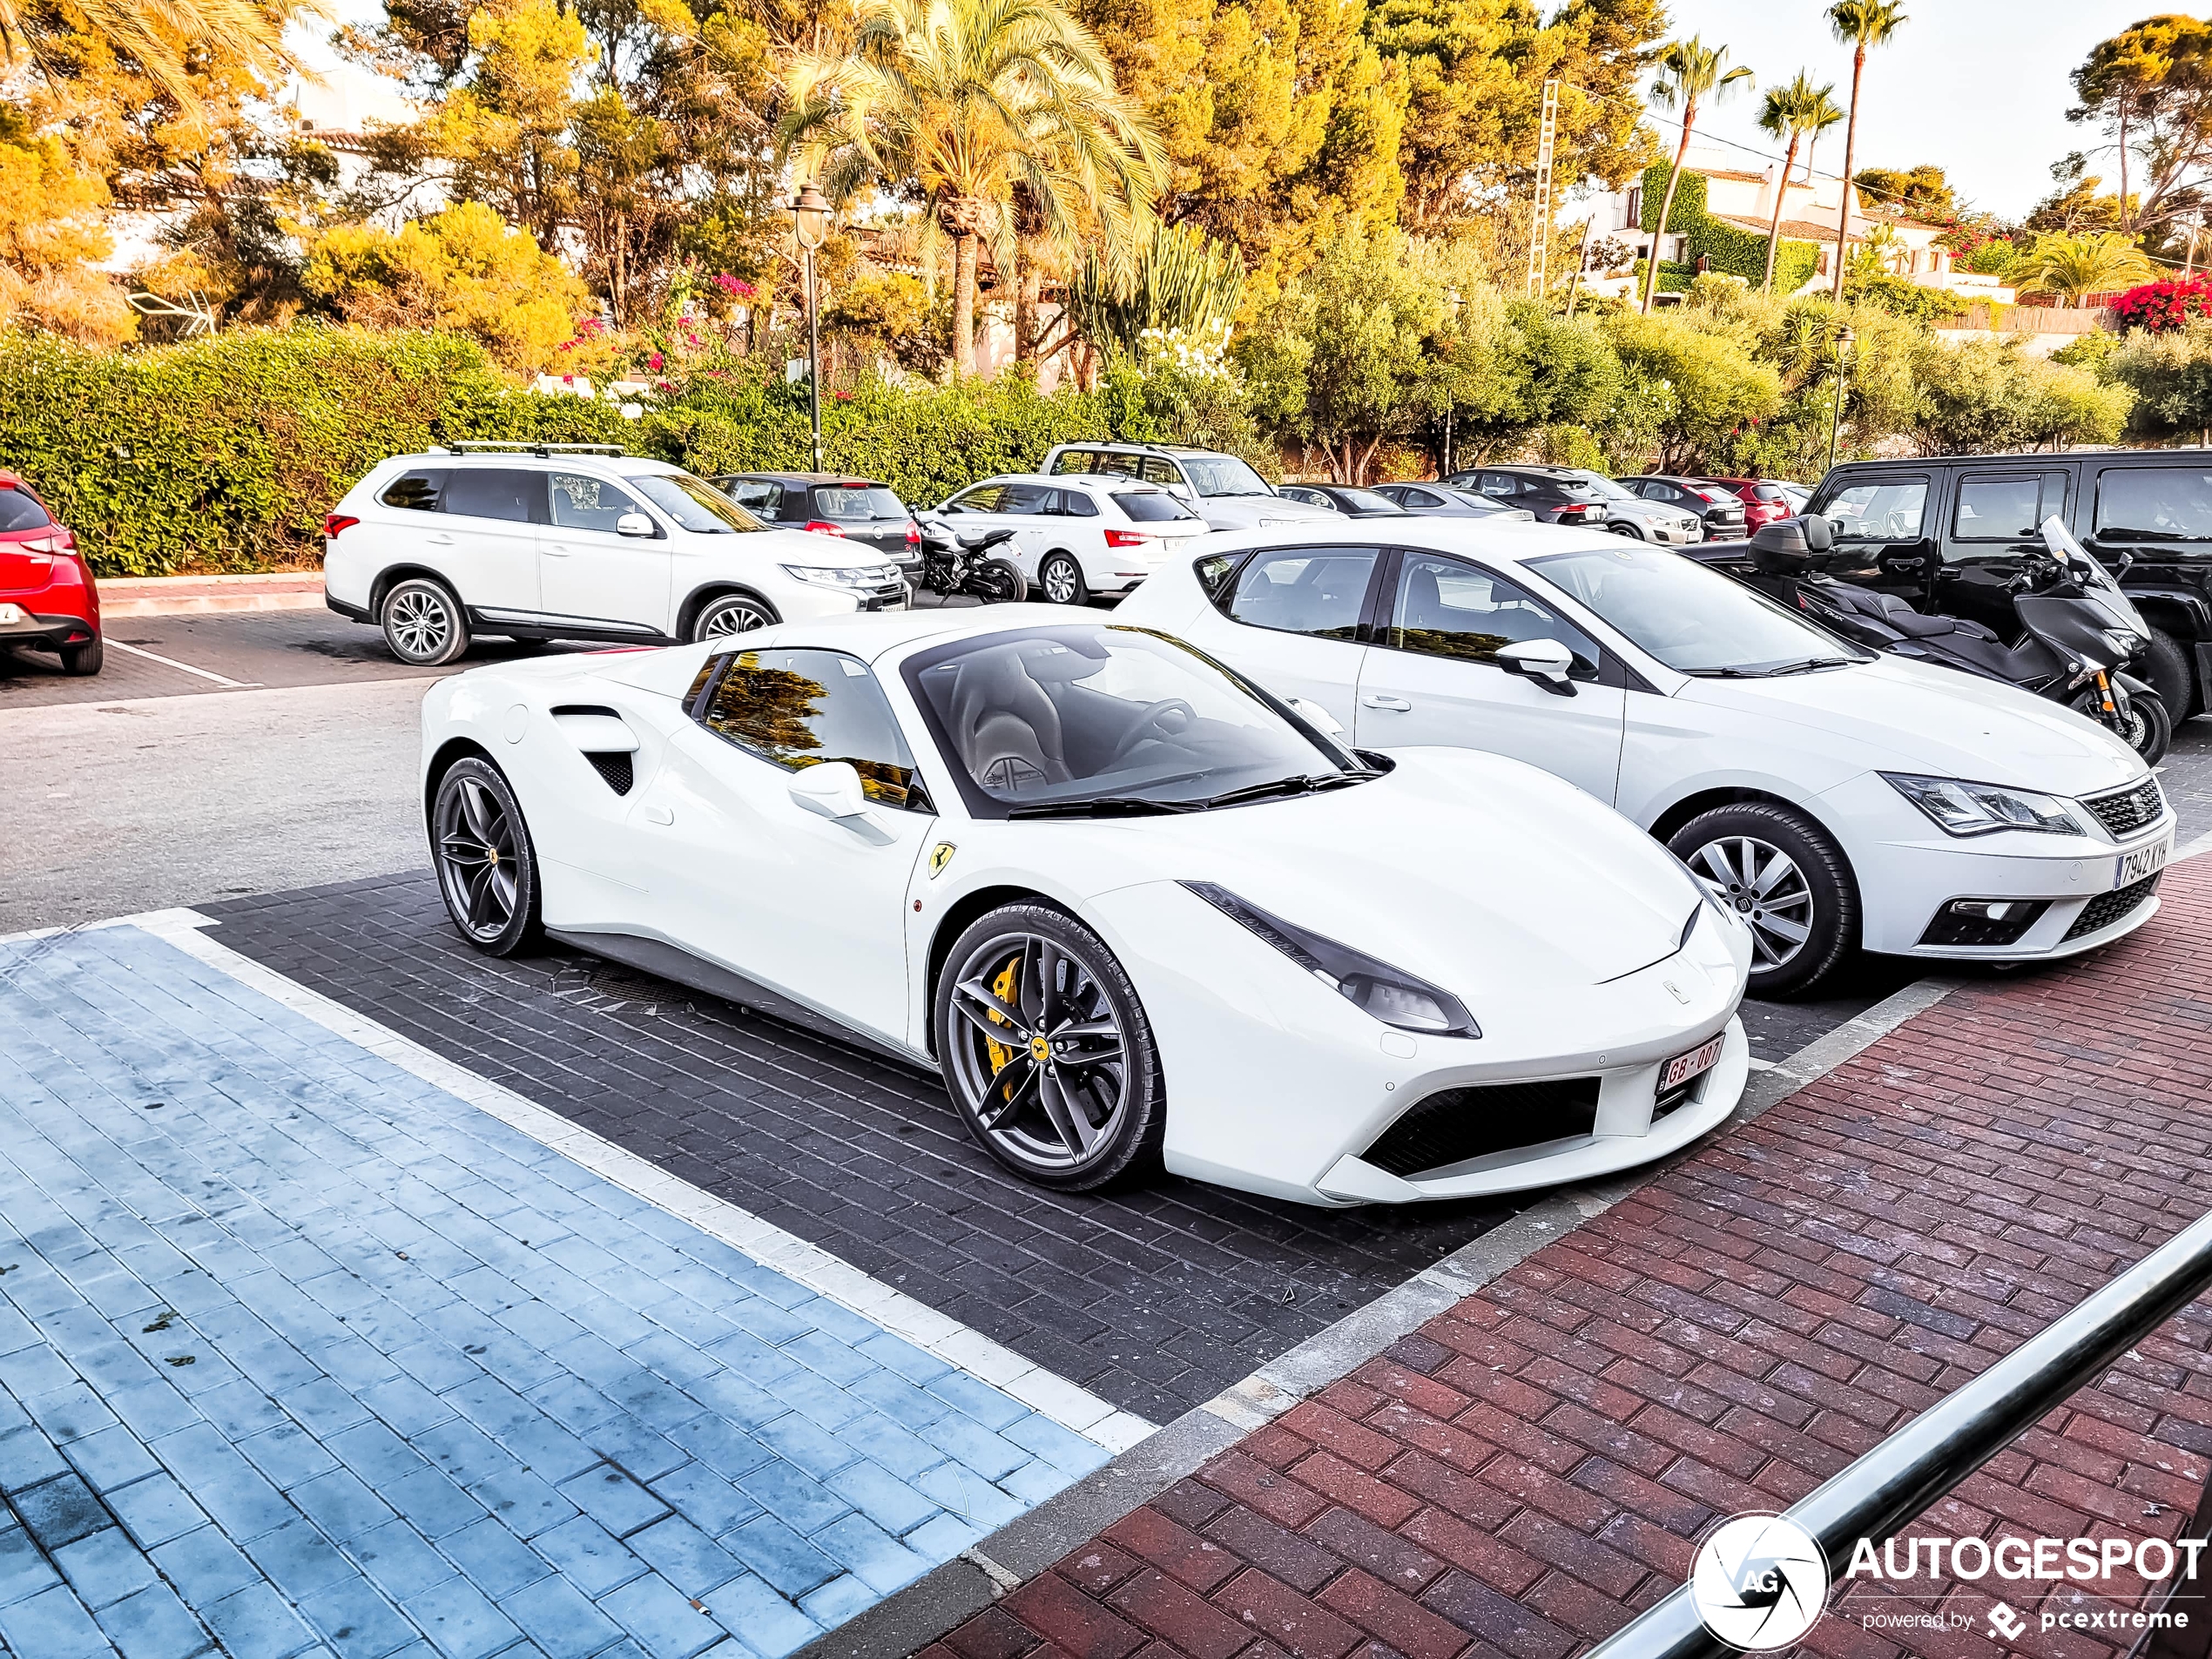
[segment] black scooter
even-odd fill
[[[1832,547],[1832,528],[1826,519],[1807,515],[1764,526],[1750,538],[1751,583],[1850,640],[1872,649],[1936,664],[2001,682],[2052,698],[2108,727],[2155,765],[2165,755],[2172,736],[2171,716],[2150,684],[2126,670],[2141,665],[2148,644],[2148,627],[2114,578],[2053,516],[2040,527],[2048,556],[2036,560],[2008,585],[2022,635],[2009,647],[1993,631],[1969,619],[1921,614],[1899,597],[1842,581],[1825,573]]]
[[[1018,602],[1026,596],[1027,584],[1018,568],[1006,558],[990,556],[989,550],[1012,540],[1012,529],[998,528],[969,541],[937,521],[918,520],[922,553],[921,584],[944,597],[968,594],[987,604]]]

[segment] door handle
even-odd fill
[[[1362,698],[1363,705],[1372,709],[1399,711],[1409,711],[1412,706],[1409,700],[1396,696],[1383,694],[1371,694]]]
[[[541,551],[550,556],[569,556],[573,550],[556,544],[541,543]]]
[[[447,546],[455,544],[456,540],[454,536],[445,533],[434,533],[427,536],[425,539],[431,545]]]
[[[673,821],[673,813],[671,809],[664,806],[648,802],[640,807],[640,813],[644,820],[654,825],[665,826],[671,825]]]

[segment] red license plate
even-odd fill
[[[1720,1056],[1724,1044],[1724,1034],[1716,1035],[1696,1049],[1669,1060],[1662,1066],[1656,1093],[1662,1095],[1680,1087],[1711,1068]]]

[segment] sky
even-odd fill
[[[2182,6],[2118,0],[1907,0],[1908,20],[1885,46],[1870,51],[1863,86],[1857,165],[1901,167],[1930,162],[1944,166],[1955,189],[1974,207],[2010,218],[2020,217],[2053,188],[2049,167],[2069,152],[2101,143],[2096,129],[2064,119],[2074,99],[2068,76],[2095,44],[2146,16]],[[1669,0],[1674,33],[1730,46],[1730,62],[1752,68],[1758,84],[1700,114],[1695,143],[1725,138],[1775,158],[1781,148],[1756,126],[1761,93],[1768,85],[1787,84],[1802,67],[1834,84],[1837,105],[1848,106],[1851,49],[1834,42],[1820,0]],[[1823,172],[1841,172],[1844,128],[1840,123],[1824,138],[1814,159]],[[2109,154],[2091,158],[2110,188],[2117,170]],[[1754,171],[1766,163],[1733,150]],[[1662,124],[1661,133],[1670,140],[1678,130]]]
[[[2145,0],[1907,0],[1908,20],[1888,45],[1870,53],[1864,86],[1858,165],[1904,167],[1934,161],[1971,206],[2009,218],[2020,217],[2053,188],[2049,168],[2065,154],[2099,143],[2095,130],[2064,120],[2074,98],[2067,77],[2094,44],[2143,17],[2174,6]],[[1801,67],[1834,83],[1838,105],[1848,104],[1851,51],[1832,39],[1820,0],[1670,0],[1674,31],[1729,45],[1731,62],[1752,68],[1757,83],[1699,116],[1697,140],[1729,139],[1774,158],[1780,150],[1755,124],[1762,88],[1790,81]],[[349,105],[384,105],[391,94],[367,77],[334,71],[329,90]],[[333,10],[344,22],[374,21],[382,14],[379,0],[338,0]],[[1826,172],[1841,171],[1844,131],[1839,125],[1823,140],[1814,160]],[[2092,160],[2110,184],[2116,173],[2108,155]],[[397,108],[377,107],[365,112],[398,119]],[[1751,171],[1766,162],[1735,149]],[[1661,113],[1660,132],[1670,140],[1676,132]],[[328,53],[309,50],[319,66],[331,63]]]

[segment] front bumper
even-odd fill
[[[1863,906],[1862,943],[1870,951],[1935,960],[2021,961],[2060,959],[2098,948],[2134,931],[2158,912],[2155,887],[2141,887],[2134,903],[2121,910],[2111,895],[2121,889],[2137,889],[2144,876],[2125,867],[2128,855],[2174,840],[2177,820],[2169,805],[2154,822],[2116,840],[2007,830],[1971,838],[1950,838],[1919,813],[1878,776],[1870,773],[1831,792],[1828,799],[1871,834],[1846,849],[1858,878]],[[1923,938],[1944,907],[1957,899],[2022,900],[2044,902],[2045,909],[2016,941],[1994,947],[1922,943]]]
[[[1748,934],[1703,906],[1685,947],[1662,960],[1602,984],[1571,988],[1515,985],[1509,973],[1467,999],[1484,1032],[1475,1040],[1415,1035],[1380,1024],[1224,916],[1192,914],[1193,899],[1174,883],[1146,883],[1095,897],[1092,915],[1136,982],[1157,1042],[1170,1097],[1163,1158],[1170,1173],[1288,1200],[1326,1206],[1450,1198],[1546,1186],[1647,1162],[1691,1141],[1729,1115],[1749,1077],[1749,1047],[1736,1016],[1750,954]],[[1363,1158],[1407,1112],[1445,1090],[1597,1078],[1598,1106],[1588,1132],[1399,1176]],[[1652,1122],[1660,1068],[1718,1035],[1722,1055],[1668,1116]],[[1190,943],[1167,954],[1144,946],[1164,938]]]

